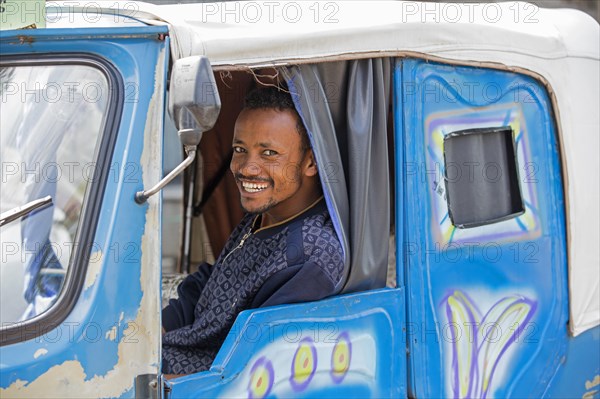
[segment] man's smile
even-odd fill
[[[246,192],[251,193],[257,193],[262,191],[268,188],[270,184],[266,183],[254,183],[246,181],[240,181],[242,187]]]
[[[236,173],[234,176],[239,185],[242,194],[253,194],[262,192],[269,188],[273,183],[270,179],[266,178],[248,177],[243,176],[242,174]]]

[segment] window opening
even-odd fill
[[[452,132],[444,137],[444,169],[449,215],[453,224],[459,228],[470,228],[498,222],[521,215],[525,211],[519,184],[518,168],[512,128],[502,127],[469,129]]]
[[[95,176],[97,145],[100,133],[104,129],[110,94],[109,83],[103,71],[91,65],[69,64],[63,62],[52,65],[47,62],[36,64],[9,65],[0,67],[0,86],[2,113],[0,124],[0,152],[2,183],[0,195],[0,213],[48,195],[53,198],[53,206],[33,212],[23,218],[0,227],[0,243],[3,254],[0,283],[0,322],[3,327],[31,319],[46,312],[57,300],[71,267],[73,255],[77,252],[77,239],[86,193]]]

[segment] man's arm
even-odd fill
[[[315,301],[337,294],[338,290],[338,283],[343,276],[344,265],[342,249],[330,222],[326,219],[321,223],[317,223],[318,220],[297,222],[290,226],[287,241],[286,259],[289,266],[268,278],[260,289],[251,305],[252,308],[271,306],[287,303],[293,303]],[[303,234],[303,226],[306,223],[315,227],[310,233]],[[304,249],[299,254],[298,248]]]
[[[194,311],[199,298],[202,291],[211,274],[213,266],[207,263],[202,263],[196,272],[187,276],[180,284],[177,289],[178,295],[178,299],[169,299],[169,304],[162,311],[162,321],[163,333],[183,327],[187,325],[193,324],[194,318]]]
[[[304,263],[305,264],[290,267],[276,273],[265,282],[257,294],[252,304],[252,308],[303,302],[316,301],[336,294],[334,281],[323,270],[319,265],[311,261]]]

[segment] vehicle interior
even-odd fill
[[[239,192],[229,169],[232,153],[231,146],[235,121],[243,106],[244,98],[249,91],[257,87],[277,86],[287,88],[285,75],[290,73],[284,68],[262,68],[242,70],[215,70],[215,77],[222,105],[218,119],[213,129],[203,134],[200,146],[200,152],[195,163],[184,173],[183,178],[176,180],[167,187],[163,195],[163,307],[167,304],[169,298],[176,297],[176,285],[189,273],[193,273],[198,265],[203,262],[212,263],[221,251],[228,237],[243,215],[239,202]],[[388,212],[385,217],[388,228],[385,232],[384,252],[377,248],[378,253],[382,253],[377,267],[372,267],[367,276],[363,275],[360,283],[355,281],[340,288],[339,292],[351,292],[396,285],[393,191],[394,184],[393,123],[390,96],[388,87],[386,108],[382,118],[387,134],[386,141],[380,144],[386,148],[387,157],[381,158],[387,171],[385,189],[388,194],[385,202]],[[350,77],[346,75],[344,81],[328,80],[328,75],[341,69],[348,71],[347,62],[338,62],[313,66],[323,70],[324,92],[320,93],[334,112],[342,113],[342,84],[347,85]],[[351,152],[342,158],[343,167],[330,157],[335,151],[330,147],[324,147],[322,159],[326,160],[320,170],[322,184],[338,185],[340,178],[344,178],[343,169],[353,162],[360,162]],[[165,173],[169,172],[169,165],[177,165],[177,160],[182,158],[183,151],[177,147],[178,143],[172,122],[167,117],[165,137]]]

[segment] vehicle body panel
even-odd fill
[[[171,397],[270,397],[277,396],[316,397],[406,397],[406,387],[403,383],[406,379],[405,346],[403,340],[403,325],[404,294],[402,289],[386,289],[346,295],[314,303],[291,305],[243,312],[238,317],[212,366],[209,371],[170,381]],[[291,320],[290,313],[295,315]]]
[[[565,354],[568,338],[567,281],[563,194],[558,150],[550,102],[542,87],[532,79],[508,72],[450,66],[407,59],[403,63],[405,136],[411,136],[406,158],[407,166],[407,197],[426,199],[426,203],[407,202],[407,223],[412,231],[406,238],[408,255],[407,282],[410,310],[410,322],[415,329],[411,347],[416,379],[412,383],[416,396],[507,397],[542,396]],[[518,176],[525,207],[524,214],[505,221],[467,229],[457,228],[450,222],[446,202],[448,179],[474,179],[481,173],[490,181],[508,171],[494,163],[453,165],[444,162],[443,137],[454,130],[508,125],[512,128],[519,168]],[[482,90],[459,91],[475,81]],[[593,368],[582,373],[581,379],[594,377]]]
[[[277,13],[275,22],[231,23],[223,4],[205,4],[157,7],[133,2],[134,8],[111,10],[156,26],[67,28],[0,32],[2,58],[64,54],[95,58],[107,63],[117,76],[121,104],[116,129],[103,132],[108,143],[96,166],[106,172],[88,264],[78,266],[83,282],[68,315],[52,324],[36,323],[2,327],[0,337],[18,337],[0,348],[0,396],[5,397],[133,397],[147,390],[135,388],[135,377],[158,378],[159,395],[175,397],[596,397],[600,391],[599,314],[598,193],[598,163],[600,84],[599,25],[575,11],[526,14],[526,3],[501,4],[502,20],[491,23],[482,13],[472,22],[466,13],[456,22],[423,20],[424,2],[386,2],[357,14],[356,4],[336,3],[316,20],[311,3],[297,5],[308,19],[292,23]],[[395,58],[392,111],[394,119],[396,287],[339,296],[316,302],[241,312],[209,371],[162,381],[160,348],[161,198],[159,194],[140,206],[133,201],[136,192],[153,186],[163,176],[163,120],[170,54],[172,58],[207,54],[217,72],[253,68],[382,56]],[[513,129],[520,191],[525,201],[525,213],[505,221],[471,229],[455,229],[447,214],[443,139],[450,131],[506,125]],[[244,3],[232,3],[233,13],[243,11]],[[325,16],[338,18],[336,24],[324,24]],[[523,20],[535,16],[542,20],[538,25]],[[281,35],[273,36],[273,27],[280,28]]]
[[[9,38],[3,37],[3,56],[31,53],[44,54],[53,53],[77,55],[87,53],[103,59],[115,66],[122,78],[120,92],[123,107],[118,130],[104,133],[112,135],[114,143],[109,155],[93,166],[109,171],[93,243],[84,243],[93,249],[87,266],[83,290],[70,314],[55,329],[30,332],[36,338],[2,347],[2,396],[10,397],[21,396],[37,397],[46,395],[66,397],[96,396],[111,397],[133,397],[134,378],[140,374],[158,374],[160,358],[159,343],[159,321],[160,297],[157,287],[160,279],[160,201],[157,196],[142,207],[131,201],[136,191],[158,180],[161,173],[154,165],[162,163],[162,120],[164,104],[168,42],[157,38],[166,32],[164,28],[145,28],[112,32],[68,31],[31,32],[29,44],[11,42]]]

